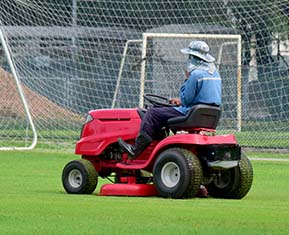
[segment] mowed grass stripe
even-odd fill
[[[106,197],[96,196],[102,183],[110,183],[102,178],[96,191],[91,195],[69,195],[65,193],[61,183],[61,174],[64,166],[67,162],[80,157],[73,154],[58,152],[43,152],[35,150],[23,152],[0,152],[0,234],[146,234],[223,234],[240,234],[244,235],[259,234],[289,234],[289,162],[252,161],[254,172],[254,180],[252,188],[246,197],[241,200],[226,200],[210,198],[206,199],[174,200],[155,197],[144,198],[138,197]],[[275,158],[279,156],[271,155]]]

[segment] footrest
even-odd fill
[[[132,170],[143,169],[146,165],[146,161],[131,161],[133,162],[121,163],[117,163],[116,166],[118,168],[128,170]]]

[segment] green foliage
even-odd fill
[[[268,47],[272,41],[276,34],[281,35],[286,38],[288,37],[289,26],[288,21],[288,16],[284,10],[284,5],[278,5],[277,1],[266,0],[248,1],[235,1],[233,0],[228,2],[228,7],[231,12],[236,25],[242,34],[245,48],[247,52],[245,60],[245,64],[249,64],[250,57],[249,53],[250,41],[253,34],[256,36],[257,60],[259,64],[267,64],[273,61],[272,60]]]

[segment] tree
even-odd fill
[[[266,65],[272,63],[273,61],[269,48],[276,33],[288,35],[288,17],[282,9],[280,5],[277,4],[278,1],[266,0],[242,1],[230,0],[227,5],[233,14],[233,18],[238,29],[241,31],[246,50],[244,64],[248,66],[250,59],[249,49],[250,47],[250,41],[254,34],[256,38],[256,56],[258,65]]]

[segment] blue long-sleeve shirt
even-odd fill
[[[189,78],[184,82],[180,89],[180,94],[181,106],[176,107],[174,108],[185,115],[190,109],[194,105],[202,103],[203,104],[216,105],[221,106],[221,78],[219,73],[216,69],[214,72],[209,72],[208,66],[204,65],[195,69],[191,71]]]

